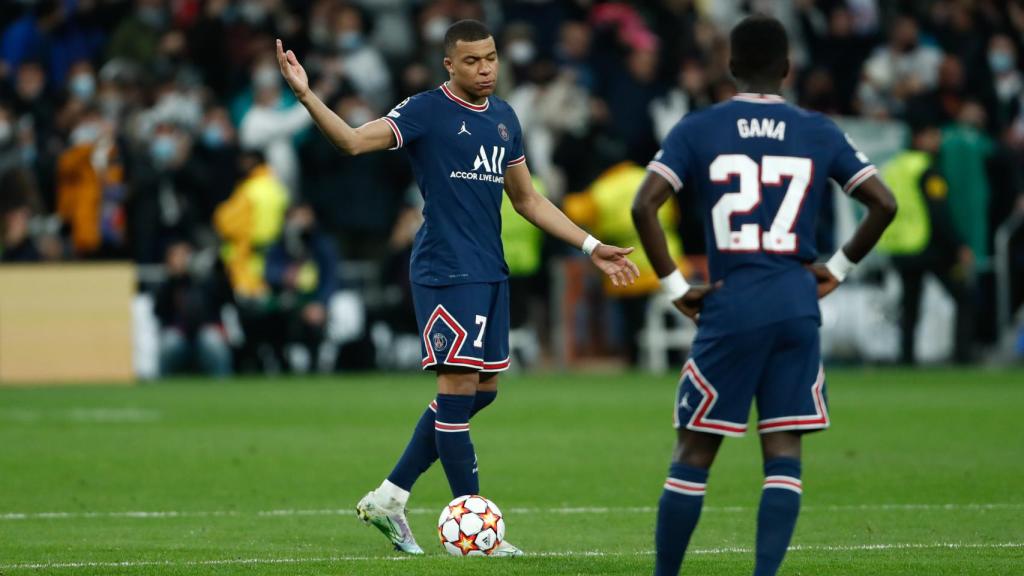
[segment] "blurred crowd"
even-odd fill
[[[7,262],[120,259],[162,270],[142,287],[153,294],[162,331],[162,365],[168,373],[186,365],[221,374],[263,362],[269,351],[286,370],[294,363],[282,350],[295,344],[307,350],[305,365],[316,365],[332,296],[346,276],[346,263],[371,263],[381,285],[403,288],[409,247],[419,221],[419,196],[404,156],[386,152],[354,158],[341,156],[318,132],[281,79],[272,47],[276,37],[298,54],[318,95],[349,124],[360,125],[386,113],[398,101],[444,82],[443,37],[448,25],[461,18],[479,18],[494,29],[502,62],[498,93],[516,108],[525,132],[528,163],[545,193],[609,243],[640,245],[623,214],[658,143],[680,116],[731,97],[736,90],[728,74],[728,30],[751,10],[778,16],[791,32],[793,70],[785,84],[789,101],[830,114],[907,122],[916,135],[926,128],[940,131],[928,157],[947,184],[956,260],[917,267],[932,274],[957,268],[959,277],[990,273],[994,231],[1021,203],[1024,156],[1024,82],[1020,56],[1024,41],[1024,1],[1006,0],[881,2],[877,0],[654,0],[631,2],[584,0],[10,0],[0,5],[0,260]],[[515,222],[510,210],[505,219],[512,271],[524,295],[547,293],[542,264],[559,250]],[[702,272],[702,227],[692,200],[684,196],[664,214],[684,266],[695,276]],[[626,337],[619,345],[634,360],[644,304],[657,285],[648,266],[634,291],[609,295],[619,301]],[[234,305],[246,342],[263,348],[246,352],[228,338],[220,313],[225,303]],[[413,319],[405,297],[379,313],[407,330]],[[965,284],[973,291],[955,297],[984,306],[992,280]],[[835,249],[836,241],[827,227],[822,234],[823,251]],[[971,335],[986,333],[982,319]]]

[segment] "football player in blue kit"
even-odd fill
[[[828,428],[829,420],[819,342],[820,313],[817,300],[832,291],[877,242],[895,214],[896,202],[870,162],[828,117],[789,105],[778,94],[789,70],[787,34],[776,19],[752,15],[731,31],[731,71],[741,91],[734,99],[684,117],[665,138],[633,203],[633,218],[645,250],[661,279],[662,289],[682,313],[697,322],[698,331],[675,397],[674,421],[678,439],[659,505],[656,530],[656,575],[676,575],[700,514],[709,471],[724,437],[745,434],[751,403],[756,399],[765,478],[757,520],[755,576],[776,575],[795,528],[801,497],[801,434]],[[704,221],[711,285],[690,286],[674,265],[655,213],[673,193],[696,195]],[[824,195],[831,193],[830,178],[868,210],[852,238],[824,264],[814,264],[818,256],[814,243],[817,211]]]
[[[277,55],[283,76],[323,133],[344,153],[354,155],[386,149],[406,149],[424,201],[424,222],[416,237],[410,267],[415,310],[422,336],[423,368],[437,372],[438,394],[423,413],[404,452],[386,480],[357,504],[357,516],[379,528],[402,553],[423,554],[408,526],[405,509],[414,482],[439,458],[454,497],[479,493],[476,456],[469,435],[471,417],[496,399],[499,373],[509,367],[509,313],[508,272],[500,236],[502,191],[506,191],[516,211],[539,228],[581,249],[616,284],[632,283],[639,270],[626,256],[633,250],[602,244],[578,227],[533,187],[524,152],[523,135],[516,114],[508,104],[493,95],[498,72],[498,58],[493,37],[485,25],[472,19],[453,23],[446,33],[444,65],[451,79],[438,88],[409,97],[382,118],[353,129],[337,116],[310,90],[307,75],[293,53],[277,42]],[[516,547],[505,542],[490,555],[511,556],[522,554]]]

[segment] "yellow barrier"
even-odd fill
[[[22,384],[129,383],[133,382],[131,305],[135,290],[135,272],[131,264],[97,264],[35,265],[0,265],[0,385]]]

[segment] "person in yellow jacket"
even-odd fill
[[[289,199],[286,188],[272,172],[266,163],[261,152],[251,150],[243,153],[241,158],[242,170],[246,175],[236,187],[231,196],[217,207],[214,213],[214,226],[224,242],[221,252],[232,288],[238,298],[245,300],[260,300],[268,294],[268,287],[264,279],[264,252],[280,235]]]
[[[965,363],[971,359],[973,342],[973,315],[970,304],[969,289],[970,268],[973,263],[973,253],[957,234],[949,210],[947,181],[936,168],[935,161],[943,135],[937,126],[925,120],[915,120],[912,125],[912,147],[896,155],[883,167],[882,178],[891,189],[900,208],[894,220],[880,240],[878,246],[880,251],[889,254],[902,282],[901,312],[901,362],[908,364],[914,363],[915,335],[925,274],[935,275],[955,302],[957,307],[954,352],[954,360]]]
[[[640,239],[632,221],[630,211],[635,194],[646,175],[646,168],[630,161],[623,161],[608,168],[582,193],[569,195],[565,202],[565,212],[575,222],[609,243],[617,245],[640,246]],[[644,325],[649,297],[659,290],[659,280],[643,249],[638,248],[633,254],[633,260],[639,269],[639,276],[633,284],[616,286],[605,278],[604,283],[605,293],[621,306],[627,343],[627,350],[631,364],[636,364],[639,356],[638,337]],[[678,212],[674,203],[666,203],[657,214],[667,237],[671,255],[685,273],[690,273],[682,255],[682,246],[676,231]]]

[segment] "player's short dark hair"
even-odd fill
[[[735,77],[747,81],[777,81],[783,78],[788,71],[788,58],[789,46],[787,33],[780,21],[772,17],[760,15],[753,15],[744,19],[732,29],[730,37],[731,55],[730,67]]]
[[[446,54],[450,54],[459,41],[472,42],[483,40],[492,36],[488,27],[483,23],[479,21],[470,19],[464,19],[454,23],[447,29],[444,41]]]

